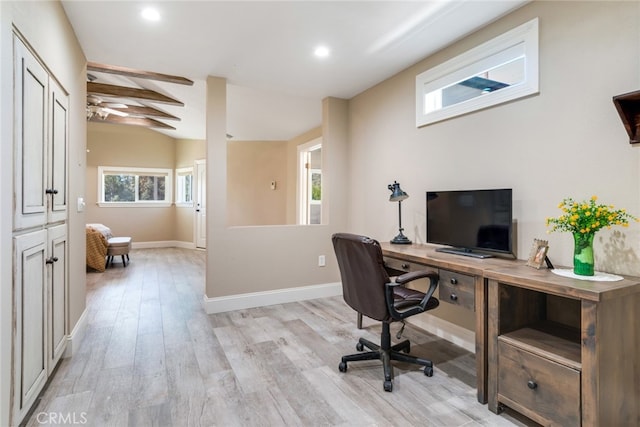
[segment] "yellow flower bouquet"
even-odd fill
[[[603,227],[609,228],[615,225],[628,226],[631,220],[637,221],[637,218],[630,214],[624,209],[617,209],[612,205],[596,204],[597,197],[593,196],[587,201],[577,202],[570,198],[565,198],[558,206],[563,212],[560,216],[546,218],[546,226],[551,227],[549,231],[565,231],[573,233],[575,246],[574,251],[574,273],[580,275],[594,276],[593,241],[595,233]]]

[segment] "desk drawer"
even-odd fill
[[[431,270],[436,270],[427,266],[402,260],[388,257],[384,257],[384,262],[390,276],[395,275],[399,275],[408,272],[412,271]]]
[[[439,295],[440,301],[461,306],[469,310],[475,310],[475,277],[443,269],[439,269]]]
[[[530,353],[503,341],[498,338],[498,400],[526,415],[544,425],[554,425],[566,427],[573,426],[580,426],[581,422],[580,408],[581,404],[580,383],[581,379],[579,371]]]

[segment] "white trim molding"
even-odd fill
[[[76,323],[72,331],[67,337],[67,344],[64,352],[62,357],[67,358],[72,356],[77,353],[84,338],[87,326],[87,309],[85,309]]]
[[[158,241],[142,242],[138,242],[132,241],[132,248],[135,249],[163,248],[171,248],[173,247],[187,249],[196,249],[195,242],[177,241]]]
[[[272,305],[342,295],[342,286],[340,282],[332,283],[291,288],[268,291],[248,293],[210,298],[204,295],[204,309],[207,314],[211,314]]]

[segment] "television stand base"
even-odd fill
[[[464,248],[438,248],[434,251],[453,254],[471,257],[483,259],[493,257],[493,255],[485,253],[479,252],[474,252],[473,250]]]

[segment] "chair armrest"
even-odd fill
[[[433,281],[434,277],[436,282],[440,279],[437,273],[433,271],[422,270],[418,271],[408,272],[396,277],[395,282],[402,285],[418,279],[430,277]]]
[[[397,277],[395,283],[393,282],[385,284],[385,291],[387,306],[392,318],[399,320],[427,311],[426,307],[430,299],[433,295],[437,287],[439,280],[439,276],[436,272],[430,271],[413,271]],[[406,310],[402,311],[396,310],[394,303],[394,288],[397,286],[402,286],[410,282],[422,278],[430,278],[430,283],[429,287],[424,297],[419,304]]]

